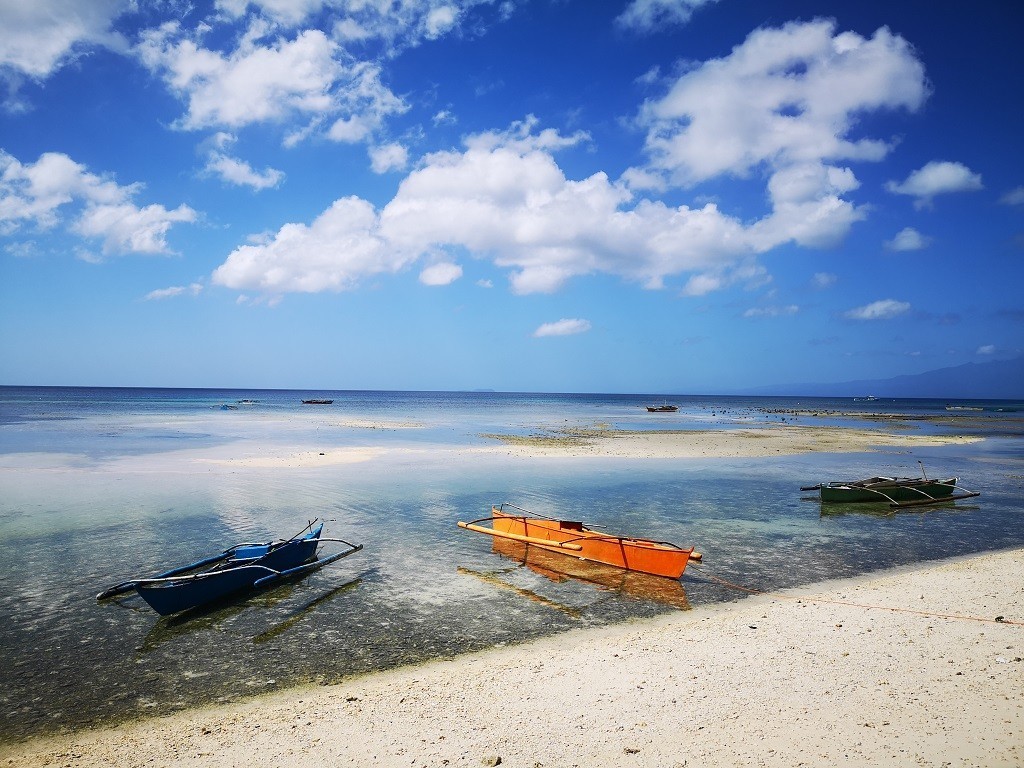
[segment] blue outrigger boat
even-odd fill
[[[286,579],[298,577],[361,550],[362,546],[339,539],[322,539],[323,522],[314,527],[315,519],[301,532],[290,539],[272,542],[238,544],[216,555],[151,577],[126,581],[111,587],[98,594],[96,600],[102,600],[135,590],[159,615],[172,615],[216,601],[246,590],[275,586]],[[322,559],[314,559],[319,544],[326,541],[345,543],[350,548]]]

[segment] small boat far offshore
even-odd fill
[[[674,405],[665,404],[658,406],[646,406],[647,412],[673,412],[678,411],[678,406]]]
[[[157,613],[167,616],[202,606],[251,589],[275,586],[284,580],[298,577],[361,550],[362,546],[339,539],[325,539],[321,537],[323,522],[315,526],[315,519],[299,534],[286,540],[254,544],[238,544],[220,553],[188,565],[173,569],[150,578],[133,579],[110,587],[97,595],[97,600],[103,600],[135,590]],[[322,559],[314,559],[319,545],[323,541],[342,542],[350,548]]]
[[[333,399],[306,399],[302,400],[302,404],[307,404],[326,405],[333,404]]]
[[[700,562],[702,558],[692,547],[687,549],[668,542],[606,534],[589,529],[582,522],[559,520],[538,515],[505,502],[499,507],[492,507],[491,516],[467,523],[459,521],[458,526],[467,530],[516,541],[575,558],[603,563],[628,570],[676,579],[680,579],[689,561]],[[525,514],[510,514],[505,508],[512,508]],[[491,527],[479,525],[490,521]]]

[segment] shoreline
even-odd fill
[[[1024,702],[1019,695],[1024,666],[1024,548],[907,566],[627,623],[571,631],[526,643],[359,677],[332,686],[291,689],[236,703],[180,712],[166,717],[0,746],[0,764],[27,766],[193,766],[452,765],[558,766],[585,765],[664,766],[695,764],[776,766],[827,765],[846,760],[859,765],[1016,765],[1024,761]]]

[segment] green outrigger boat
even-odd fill
[[[876,477],[846,482],[832,482],[800,488],[804,491],[819,490],[821,503],[886,503],[893,507],[921,506],[979,496],[979,493],[956,488],[959,478],[955,477],[940,480],[927,478],[922,464],[922,478]]]

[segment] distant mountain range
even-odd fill
[[[914,375],[905,375],[879,380],[861,380],[828,384],[821,383],[782,385],[743,390],[741,394],[758,395],[795,395],[825,397],[883,397],[949,399],[993,399],[1024,400],[1024,356],[1010,360],[972,363],[930,371]]]

